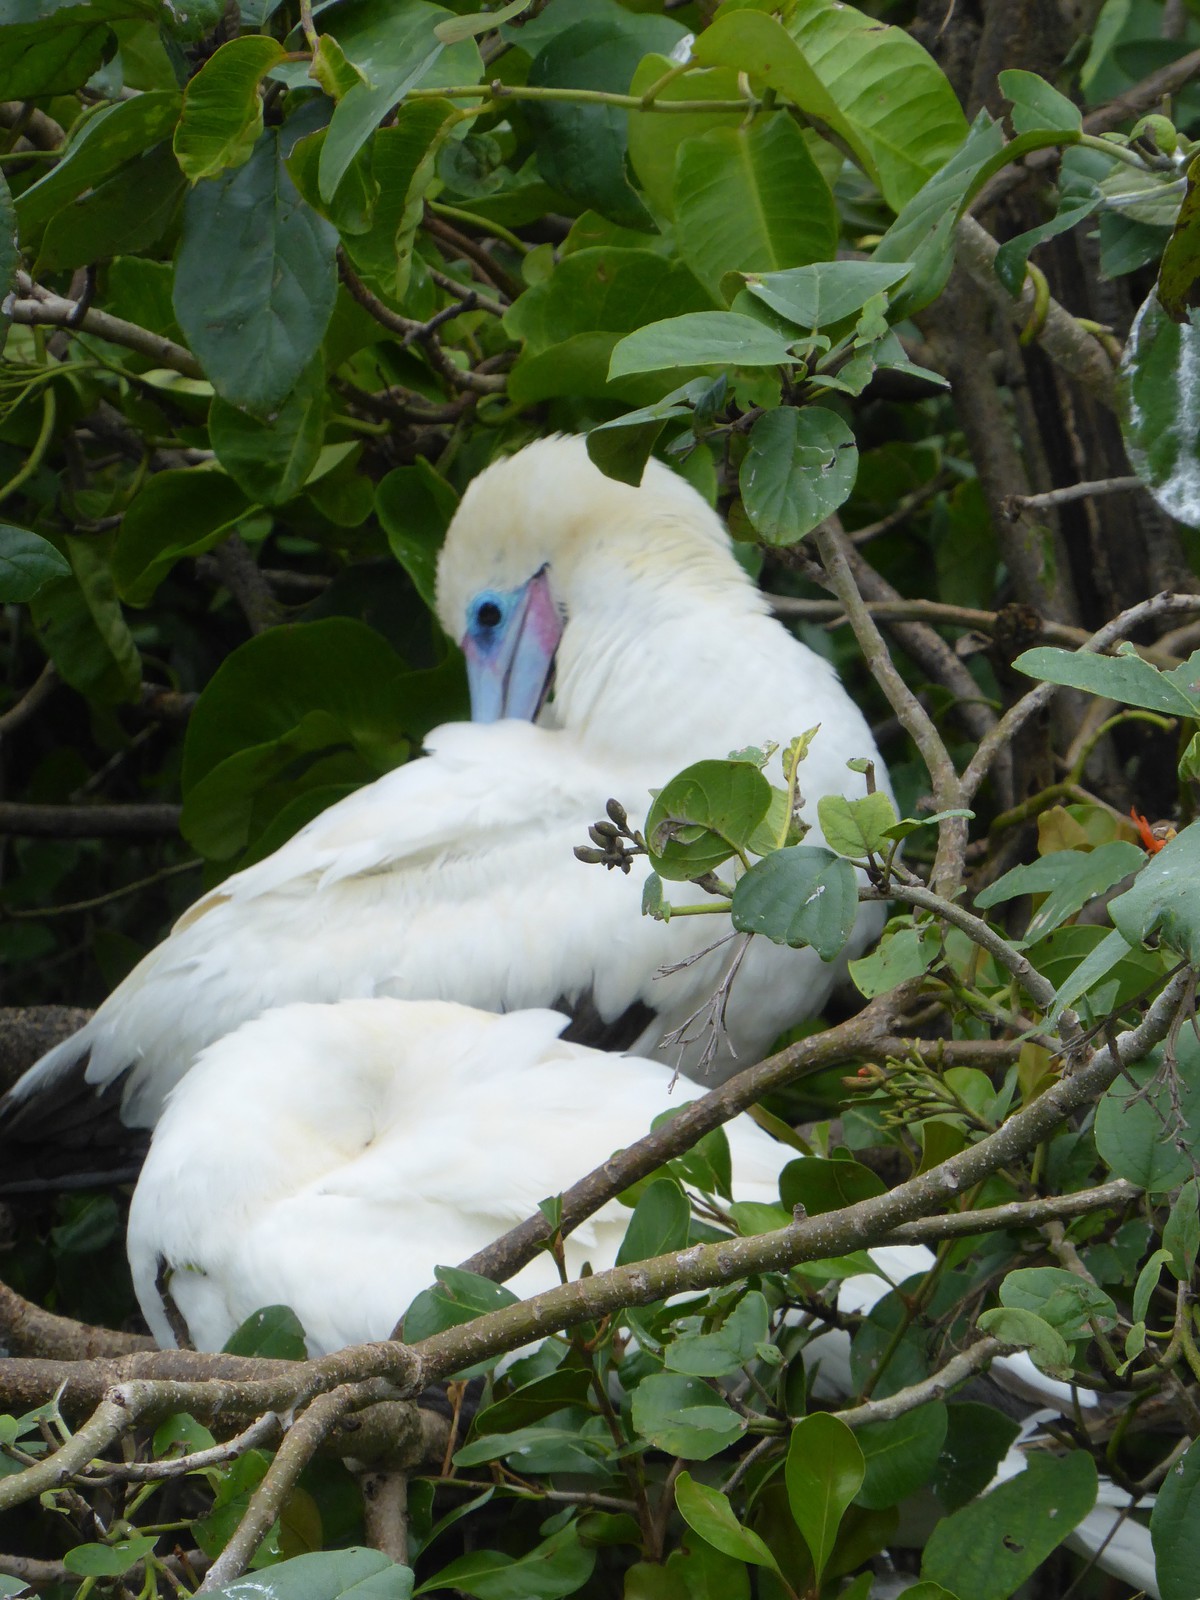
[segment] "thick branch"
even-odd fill
[[[59,327],[73,333],[87,333],[130,349],[162,366],[175,370],[188,377],[200,378],[204,376],[201,366],[188,350],[165,337],[95,308],[82,309],[76,302],[45,291],[34,291],[34,298],[15,298],[7,310],[12,322],[25,325]]]
[[[0,835],[58,838],[140,838],[178,835],[181,807],[168,804],[47,805],[0,801]]]

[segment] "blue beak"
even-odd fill
[[[555,659],[564,624],[550,593],[546,567],[520,588],[500,593],[485,591],[475,597],[469,609],[469,625],[461,643],[466,659],[473,722],[488,723],[507,718],[535,721],[549,690]]]

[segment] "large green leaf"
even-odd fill
[[[1019,1434],[1019,1424],[992,1407],[975,1401],[954,1401],[947,1405],[948,1427],[932,1485],[947,1511],[953,1511],[968,1503],[989,1486],[999,1464]]]
[[[1176,716],[1200,716],[1200,696],[1195,687],[1200,654],[1172,672],[1160,671],[1127,646],[1114,656],[1049,647],[1038,647],[1022,653],[1012,664],[1031,677],[1080,689],[1129,704]]]
[[[414,1591],[419,1595],[430,1591],[466,1593],[478,1600],[557,1600],[576,1593],[587,1583],[596,1560],[596,1549],[581,1543],[579,1523],[571,1523],[519,1557],[493,1551],[476,1551],[458,1558]]]
[[[267,130],[248,162],[218,178],[200,181],[187,197],[173,300],[179,323],[218,393],[231,404],[268,418],[283,404],[321,344],[333,310],[336,292],[336,231],[304,202],[286,170],[279,131]]]
[[[50,542],[32,531],[0,522],[0,604],[23,603],[32,599],[44,585],[56,578],[68,577],[71,571],[70,564]]]
[[[604,247],[578,250],[560,260],[547,278],[517,298],[505,316],[505,331],[524,342],[530,354],[547,351],[580,332],[599,331],[624,334],[673,316],[680,311],[700,310],[711,301],[689,270],[648,249]]]
[[[191,182],[212,177],[249,159],[264,126],[259,86],[264,75],[284,58],[283,46],[269,36],[258,34],[230,40],[217,50],[189,82],[181,115],[172,143],[180,168]]]
[[[168,137],[179,115],[180,96],[175,92],[153,91],[104,107],[83,121],[80,131],[68,138],[61,158],[47,175],[28,187],[15,202],[22,241],[26,248],[35,243],[46,223],[78,196],[111,180],[118,168]]]
[[[43,645],[65,681],[90,698],[106,704],[135,698],[141,683],[140,656],[118,600],[110,558],[111,539],[68,537],[64,542],[74,578],[53,579],[41,587],[31,603],[34,620]]]
[[[379,484],[375,492],[375,511],[387,535],[392,553],[408,573],[426,606],[434,610],[437,560],[449,524],[457,504],[456,493],[425,458],[418,457],[412,466],[395,468]]]
[[[1186,193],[1162,259],[1157,293],[1161,304],[1173,321],[1182,324],[1187,322],[1189,308],[1197,303],[1197,281],[1200,277],[1200,160],[1193,158],[1188,168]]]
[[[939,1401],[933,1401],[895,1418],[867,1424],[855,1431],[855,1437],[863,1453],[865,1464],[865,1478],[856,1498],[858,1503],[871,1509],[882,1509],[897,1503],[921,1487],[931,1479],[937,1466],[947,1434],[948,1418],[946,1405]]]
[[[720,15],[692,46],[695,57],[709,66],[735,66],[777,90],[811,118],[842,138],[894,210],[899,210],[960,145],[968,129],[949,82],[918,43],[898,28],[884,26],[848,5],[832,4],[830,0],[799,0],[785,25],[758,11],[740,9]]]
[[[721,865],[737,850],[744,850],[767,812],[772,788],[759,770],[747,762],[705,761],[694,764],[671,780],[657,795],[647,816],[645,832],[653,866],[660,876],[681,881],[699,876]]]
[[[209,423],[210,439],[219,463],[248,498],[264,505],[277,505],[293,497],[304,485],[317,462],[323,441],[326,412],[325,365],[320,353],[311,360],[276,414],[268,422],[234,407],[217,396],[210,407]]]
[[[718,1329],[709,1333],[685,1334],[673,1340],[663,1353],[667,1369],[699,1377],[723,1377],[736,1371],[750,1362],[768,1340],[769,1310],[765,1298],[758,1291],[750,1291],[740,1299]]]
[[[139,251],[157,242],[176,214],[185,184],[166,140],[119,166],[112,176],[54,213],[42,234],[37,263],[39,271],[73,268],[98,262],[122,253]]]
[[[1159,504],[1170,515],[1191,526],[1200,526],[1200,385],[1191,378],[1200,366],[1200,330],[1195,309],[1188,308],[1185,321],[1175,322],[1153,292],[1137,313],[1124,353],[1119,392],[1123,433],[1130,462]]]
[[[793,323],[808,329],[828,328],[859,311],[874,296],[887,290],[907,275],[910,264],[901,262],[853,261],[820,261],[810,265],[750,276],[746,286],[750,293]]]
[[[976,1600],[1007,1600],[1085,1516],[1095,1501],[1098,1474],[1090,1454],[1075,1450],[1064,1458],[1030,1456],[1024,1472],[938,1523],[925,1547],[921,1575]]]
[[[657,1373],[644,1378],[634,1391],[632,1406],[632,1421],[637,1433],[655,1447],[688,1460],[708,1460],[742,1437],[745,1423],[709,1385],[696,1378],[668,1373]]]
[[[1200,1569],[1200,1442],[1194,1442],[1164,1479],[1151,1517],[1150,1528],[1155,1560],[1156,1576],[1162,1600],[1193,1600],[1197,1592],[1197,1574]]]
[[[1097,1108],[1095,1127],[1096,1149],[1112,1171],[1152,1193],[1167,1192],[1187,1180],[1192,1171],[1190,1153],[1200,1139],[1200,1048],[1188,1033],[1180,1033],[1174,1066],[1157,1070],[1150,1063],[1135,1064],[1106,1091]]]
[[[977,895],[976,903],[982,910],[1024,894],[1044,894],[1046,898],[1030,920],[1024,937],[1030,941],[1044,936],[1096,897],[1103,894],[1128,875],[1145,865],[1145,853],[1129,841],[1113,841],[1092,851],[1057,851],[1032,863],[1011,869]]]
[[[1200,823],[1191,823],[1145,863],[1132,887],[1109,904],[1109,913],[1117,930],[1132,946],[1156,936],[1194,965],[1200,962]]]
[[[845,502],[853,490],[858,468],[858,452],[853,432],[836,413],[823,406],[782,407],[767,411],[755,421],[739,472],[739,486],[746,513],[759,537],[769,545],[784,546],[796,543]]]
[[[838,241],[838,218],[831,191],[809,153],[803,132],[782,112],[733,128],[718,128],[680,144],[676,164],[674,208],[680,252],[702,282],[717,296],[723,276],[729,271],[767,272],[833,256]]]
[[[649,1259],[685,1247],[688,1241],[690,1213],[689,1203],[678,1183],[669,1178],[660,1178],[649,1184],[640,1194],[615,1261],[618,1266]]]
[[[212,1595],[234,1600],[408,1600],[412,1592],[413,1577],[410,1569],[393,1563],[390,1558],[375,1550],[351,1546],[343,1549],[308,1553],[280,1562],[212,1591]]]
[[[590,207],[626,227],[650,229],[651,217],[628,181],[625,168],[627,118],[623,108],[549,101],[529,101],[525,110],[535,134],[539,167],[545,181],[584,208]],[[537,54],[529,70],[529,83],[533,86],[626,92],[641,58],[649,51],[669,52],[685,31],[669,17],[633,14],[616,6],[606,6],[553,36]]]
[[[715,1548],[725,1554],[747,1563],[778,1570],[777,1563],[769,1548],[757,1534],[740,1524],[727,1496],[719,1491],[693,1479],[687,1471],[679,1474],[675,1487],[676,1506],[689,1527]]]
[[[130,605],[148,605],[161,581],[180,558],[201,553],[215,545],[250,508],[245,492],[226,474],[206,468],[171,469],[152,476],[126,509],[118,538],[112,569],[121,595]]]
[[[446,46],[436,34],[437,27],[455,15],[443,7],[420,0],[359,0],[332,13],[333,27],[339,45],[363,79],[344,94],[334,110],[320,158],[319,185],[323,199],[331,200],[362,146],[410,88],[477,82],[483,68],[477,47],[471,38]]]
[[[678,113],[630,110],[628,114],[628,153],[631,166],[651,208],[662,218],[674,217],[676,160],[681,145],[716,129],[737,129],[745,120],[745,111]],[[741,95],[737,72],[729,68],[690,71],[686,76],[665,83],[656,97],[661,101],[736,101]],[[666,55],[648,54],[642,59],[628,88],[631,94],[642,95],[675,65]]]
[[[852,1431],[840,1420],[827,1413],[816,1412],[800,1420],[792,1430],[785,1467],[785,1477],[789,1507],[810,1551],[818,1583],[830,1559],[843,1515],[863,1485],[866,1467],[863,1453]]]
[[[695,312],[651,323],[622,339],[613,350],[609,373],[614,378],[631,373],[668,370],[679,367],[716,365],[753,367],[783,365],[793,360],[788,343],[777,333],[749,317],[733,312]]]
[[[1046,1266],[1020,1269],[1007,1273],[998,1290],[1001,1306],[1032,1311],[1051,1325],[1068,1341],[1087,1336],[1091,1320],[1098,1319],[1103,1327],[1111,1328],[1118,1319],[1115,1304],[1107,1294],[1080,1275],[1060,1268]]]
[[[788,1163],[780,1176],[780,1193],[783,1205],[792,1211],[801,1206],[808,1215],[817,1215],[848,1206],[884,1193],[885,1187],[880,1178],[870,1169],[853,1160],[805,1157]]]
[[[774,942],[799,947],[811,945],[823,960],[832,961],[844,947],[853,929],[858,907],[857,882],[852,866],[821,847],[801,845],[785,847],[755,863],[736,885],[730,914],[735,927],[742,931],[764,934]]]
[[[8,0],[0,9],[0,100],[23,100],[70,92],[86,82],[116,45],[110,24],[126,19],[154,19],[161,8],[156,0],[85,0],[81,3],[57,3],[53,0]]]

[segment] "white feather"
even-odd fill
[[[169,1291],[199,1349],[219,1349],[248,1314],[266,1304],[290,1304],[305,1328],[312,1354],[387,1335],[415,1295],[432,1283],[435,1265],[457,1265],[650,1128],[654,1117],[696,1096],[694,1086],[669,1093],[671,1074],[663,1066],[637,1057],[608,1056],[558,1039],[566,1019],[546,1010],[495,1016],[450,1003],[383,1001],[291,1006],[271,1011],[209,1048],[173,1093],[160,1120],[131,1207],[127,1244],[139,1303],[159,1343],[174,1343],[157,1284],[161,1262],[171,1269]],[[744,1117],[728,1125],[738,1199],[777,1202],[779,1171],[792,1154]],[[613,1201],[566,1240],[569,1270],[611,1267],[631,1213]],[[510,1285],[522,1297],[557,1283],[553,1262],[542,1253]]]
[[[614,483],[590,465],[582,439],[542,441],[482,474],[469,488],[447,540],[439,573],[439,612],[453,637],[461,637],[468,600],[485,584],[511,588],[546,566],[567,621],[558,653],[555,698],[540,727],[512,723],[443,726],[428,738],[428,754],[332,807],[271,856],[205,895],[106,1001],[86,1027],[39,1062],[11,1093],[8,1109],[54,1093],[89,1053],[86,1080],[100,1089],[123,1076],[125,1122],[152,1127],[165,1095],[204,1047],[269,1008],[297,1001],[382,996],[453,999],[494,1011],[576,1002],[590,993],[607,1023],[639,1001],[658,1014],[635,1044],[650,1050],[711,994],[733,956],[727,945],[660,982],[658,968],[694,956],[728,928],[714,919],[690,917],[663,925],[640,915],[642,863],[629,877],[575,861],[572,852],[613,796],[640,822],[654,789],[690,762],[822,726],[800,776],[810,822],[820,794],[861,793],[863,780],[845,769],[851,756],[877,757],[868,728],[829,666],[767,615],[765,602],[735,560],[720,520],[684,481],[652,461],[642,490]],[[839,967],[756,939],[732,989],[729,1043],[715,1062],[714,1079],[758,1058],[781,1029],[820,1009],[847,958],[858,953],[882,924],[883,909],[869,906]]]

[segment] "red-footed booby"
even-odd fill
[[[683,479],[652,459],[639,489],[606,478],[591,462],[580,437],[539,441],[487,469],[469,486],[450,528],[438,571],[438,617],[467,655],[475,721],[434,730],[424,756],[327,809],[273,854],[204,895],[72,1038],[48,1053],[0,1103],[0,1189],[19,1188],[30,1150],[45,1177],[47,1143],[94,1172],[124,1164],[66,1148],[97,1146],[117,1119],[100,1117],[96,1095],[131,1128],[153,1127],[166,1095],[205,1047],[263,1011],[295,1001],[380,996],[455,1000],[496,1012],[552,1005],[573,1015],[572,1037],[610,1049],[652,1049],[712,994],[731,959],[727,946],[697,957],[720,931],[712,919],[691,917],[662,924],[642,917],[639,876],[603,872],[575,861],[572,851],[614,796],[639,824],[654,789],[691,762],[822,726],[800,773],[805,795],[863,792],[849,758],[879,759],[864,719],[827,662],[787,633],[736,560],[721,520]],[[755,939],[733,985],[713,1080],[757,1059],[782,1029],[821,1008],[838,973],[809,950],[791,951]],[[857,954],[883,922],[882,907],[865,906],[847,955]]]
[[[435,1266],[463,1262],[649,1129],[655,1117],[700,1093],[669,1094],[671,1071],[659,1062],[601,1052],[560,1039],[566,1017],[543,1010],[494,1015],[451,1003],[379,999],[291,1005],[270,1011],[209,1047],[168,1098],[130,1206],[128,1249],[138,1301],[158,1342],[176,1343],[163,1292],[169,1295],[198,1350],[219,1350],[248,1315],[267,1304],[289,1304],[305,1329],[310,1355],[388,1336],[417,1293],[433,1284]],[[777,1205],[779,1171],[794,1154],[743,1116],[727,1124],[736,1198]],[[613,1266],[631,1212],[613,1200],[566,1238],[566,1264],[572,1276]],[[522,1298],[555,1286],[560,1279],[552,1259],[542,1252],[508,1285]]]

